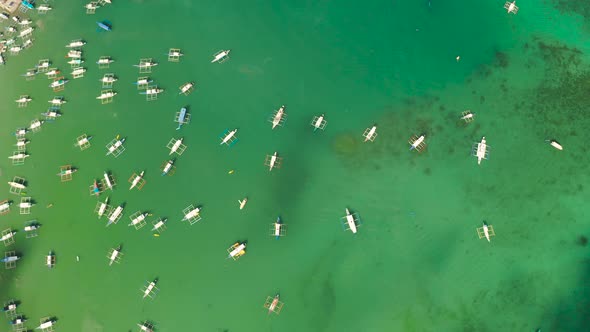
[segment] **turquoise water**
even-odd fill
[[[14,150],[13,130],[41,117],[53,95],[64,95],[63,117],[28,135],[30,156],[21,167],[0,159],[2,182],[19,175],[28,181],[27,193],[37,202],[29,215],[18,215],[19,197],[6,192],[0,198],[15,201],[10,214],[0,217],[4,228],[18,228],[16,243],[8,248],[23,255],[15,270],[0,271],[0,300],[17,299],[31,329],[45,316],[57,317],[56,331],[137,331],[136,324],[148,320],[160,331],[502,331],[586,331],[587,327],[587,197],[586,112],[589,84],[587,8],[569,3],[519,1],[520,13],[508,16],[500,2],[469,4],[458,2],[321,2],[117,2],[86,16],[80,2],[60,1],[48,15],[34,15],[34,46],[17,56],[7,56],[7,65],[0,69],[3,106],[1,152],[8,157]],[[63,92],[54,93],[43,76],[27,82],[21,75],[41,59],[50,59],[70,80]],[[165,93],[148,103],[132,83],[141,75],[134,66],[142,58],[152,58],[160,64],[149,75]],[[64,45],[77,38],[84,39],[85,78],[72,79]],[[125,204],[124,216],[117,225],[109,226],[93,212],[98,201],[108,197],[112,205]],[[168,158],[167,142],[182,137],[188,149],[176,159],[176,174],[161,177],[159,168]],[[97,99],[105,72],[117,75],[114,103],[102,106]],[[118,185],[97,199],[88,188],[108,170]],[[342,229],[341,222],[346,207],[360,214],[362,223],[356,236]],[[479,166],[469,150],[485,135],[490,146],[490,158]],[[263,306],[266,298],[279,293],[285,305],[280,315],[268,316]],[[192,226],[182,221],[182,210],[191,204],[202,207],[202,221]],[[408,151],[408,138],[419,133],[427,133],[427,150],[420,154]],[[105,156],[106,146],[117,134],[127,139],[121,157]],[[247,254],[237,261],[226,259],[226,249],[237,241],[247,241]],[[149,224],[138,231],[126,225],[135,211],[150,211]],[[282,105],[286,105],[287,120],[282,128],[272,130],[268,118]],[[287,235],[278,241],[269,235],[269,226],[279,215],[287,227]],[[497,232],[491,243],[478,239],[476,230],[485,219]],[[219,134],[237,127],[239,141],[231,148],[219,145]],[[141,288],[156,277],[160,292],[154,300],[142,300]],[[38,238],[26,239],[21,227],[33,218],[42,224]],[[141,191],[128,191],[130,175],[145,170],[146,183]],[[187,105],[192,122],[176,132],[175,113]],[[56,173],[68,163],[78,169],[71,182],[61,183]],[[263,162],[276,150],[283,159],[282,167],[269,172]],[[167,228],[158,238],[152,235],[150,223],[158,218],[168,218]],[[91,148],[83,151],[73,146],[76,138],[83,133],[93,136]],[[212,55],[221,49],[231,49],[231,58],[223,64],[211,64]],[[374,143],[362,143],[363,130],[376,124],[379,134]],[[326,115],[327,129],[314,133],[310,121],[322,113]],[[108,250],[122,245],[121,263],[108,266]],[[168,48],[180,48],[185,55],[179,63],[166,62]],[[190,96],[178,95],[178,86],[193,80],[198,86]],[[476,121],[466,126],[457,119],[467,108],[476,114]],[[98,69],[95,63],[101,55],[116,59],[109,69]],[[34,98],[27,108],[17,108],[13,101],[25,93]],[[43,265],[49,250],[56,251],[57,264],[51,271]],[[96,21],[110,20],[112,32],[96,32]],[[558,139],[565,151],[553,150],[544,140]],[[237,208],[242,198],[249,197],[244,211]]]

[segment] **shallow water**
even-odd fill
[[[8,182],[15,176],[27,178],[27,194],[37,202],[29,215],[19,215],[16,205],[21,198],[6,192],[0,198],[15,201],[10,213],[0,218],[5,228],[18,228],[16,243],[9,248],[23,254],[16,269],[0,272],[0,300],[18,299],[32,329],[40,317],[57,316],[56,331],[129,331],[147,319],[160,331],[527,331],[588,331],[587,193],[586,114],[589,84],[587,9],[565,2],[558,11],[552,2],[519,1],[518,15],[507,15],[501,3],[419,2],[374,1],[370,4],[299,1],[268,2],[120,1],[87,16],[79,2],[59,1],[48,15],[33,15],[35,45],[16,56],[7,56],[7,65],[0,68],[2,109],[0,152],[8,157],[14,150],[13,130],[41,117],[53,95],[64,95],[63,117],[28,135],[30,156],[21,167],[0,159],[1,181]],[[41,59],[50,59],[70,80],[62,94],[52,92],[44,76],[28,82],[21,75]],[[165,92],[149,103],[132,83],[141,75],[134,66],[142,58],[152,58],[160,64],[149,75]],[[84,38],[85,78],[71,79],[64,44]],[[97,201],[108,197],[112,204],[125,206],[123,219],[107,228],[94,212]],[[176,173],[169,177],[160,176],[160,167],[168,158],[167,142],[182,137],[188,149],[175,159]],[[114,103],[102,106],[95,98],[101,93],[100,79],[106,72],[117,75]],[[116,178],[116,188],[95,198],[88,189],[107,169]],[[341,220],[347,207],[360,215],[362,223],[356,236],[342,229]],[[266,297],[278,293],[285,304],[280,316],[268,316],[263,306]],[[479,166],[469,150],[485,135],[491,156]],[[191,204],[203,207],[202,221],[192,226],[182,221],[182,210]],[[106,146],[117,134],[127,139],[121,157],[105,156]],[[126,225],[135,211],[150,211],[149,225],[138,231]],[[408,151],[408,138],[426,132],[428,148],[422,154]],[[228,260],[226,249],[237,241],[247,241],[247,254],[237,261]],[[287,236],[277,241],[269,235],[269,226],[279,215],[287,227]],[[272,130],[268,119],[279,106],[286,105],[287,120],[281,128]],[[154,300],[142,300],[141,288],[156,277],[161,291]],[[491,243],[478,239],[476,230],[485,219],[497,232]],[[231,148],[219,145],[220,134],[237,127],[239,141]],[[141,191],[128,191],[131,174],[145,170],[146,183]],[[38,237],[26,240],[22,226],[34,218],[42,224]],[[188,105],[192,121],[176,132],[175,112]],[[55,174],[68,163],[79,170],[70,182],[62,183]],[[281,168],[269,172],[263,162],[276,150],[283,159]],[[168,218],[167,229],[157,238],[149,231],[156,218]],[[210,64],[213,53],[231,47],[231,58],[223,64]],[[362,132],[376,123],[379,133],[374,143],[362,143]],[[108,250],[121,245],[123,254],[120,264],[108,265]],[[325,113],[327,128],[314,133],[310,124],[313,117]],[[73,146],[77,136],[90,134],[92,147],[84,151]],[[168,48],[180,48],[185,55],[178,64],[166,61]],[[178,95],[178,87],[189,80],[198,84],[190,96]],[[477,114],[475,122],[466,125],[457,119],[467,108]],[[107,54],[116,60],[109,69],[97,69],[96,61]],[[54,250],[58,263],[51,271],[43,265],[46,253]],[[13,101],[26,93],[34,99],[27,108],[17,108]],[[96,32],[96,21],[110,20],[112,32]],[[553,150],[544,140],[558,139],[565,151]],[[238,200],[248,197],[248,204],[240,212]]]

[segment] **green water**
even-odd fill
[[[437,1],[399,2],[308,1],[180,2],[118,1],[87,16],[81,2],[65,1],[50,3],[55,9],[46,15],[34,15],[34,46],[17,56],[7,56],[7,65],[0,68],[2,108],[0,155],[12,155],[15,129],[41,117],[53,95],[64,95],[63,117],[28,135],[30,156],[21,167],[0,158],[1,182],[20,176],[27,179],[27,192],[36,202],[29,215],[18,215],[18,197],[5,191],[0,198],[14,201],[11,213],[0,217],[3,229],[18,228],[16,243],[8,248],[23,255],[15,270],[0,271],[0,302],[17,298],[32,330],[43,316],[57,317],[56,331],[137,331],[137,322],[152,321],[158,331],[529,331],[588,331],[588,311],[587,206],[587,108],[590,85],[588,8],[586,3],[519,1],[520,13],[507,15],[500,2],[470,3]],[[108,169],[118,184],[98,198],[126,208],[119,224],[109,226],[93,212],[99,199],[89,194],[89,186]],[[42,59],[50,59],[70,80],[63,92],[53,93],[42,74],[30,82],[19,76]],[[142,58],[152,58],[160,64],[149,75],[165,92],[149,103],[132,83],[141,75],[134,66]],[[84,39],[85,78],[72,79],[64,45],[77,38]],[[160,167],[168,158],[167,142],[182,137],[188,149],[176,159],[176,174],[162,177]],[[117,75],[114,103],[102,106],[97,99],[105,72]],[[347,207],[358,213],[363,221],[356,236],[342,229],[341,220]],[[490,157],[479,166],[469,150],[484,135],[490,146]],[[266,297],[278,293],[285,304],[280,316],[269,316],[263,307]],[[182,210],[191,204],[202,207],[202,221],[192,226],[182,221]],[[105,156],[106,146],[117,134],[127,139],[121,157]],[[148,225],[139,231],[126,225],[135,211],[152,212]],[[408,138],[426,132],[428,149],[420,154],[408,151]],[[237,241],[247,241],[247,254],[237,261],[226,259],[226,249]],[[279,215],[287,226],[287,236],[277,241],[269,235],[269,226]],[[282,128],[272,130],[268,119],[279,106],[286,105],[287,120]],[[497,232],[491,243],[478,239],[476,230],[485,219]],[[238,142],[231,148],[219,145],[221,132],[238,127]],[[154,300],[142,299],[141,288],[156,277],[160,292]],[[183,105],[190,109],[191,123],[176,131],[175,114]],[[42,224],[38,237],[26,240],[22,227],[33,218]],[[128,191],[130,175],[146,170],[144,189]],[[271,172],[264,166],[266,156],[277,151],[283,159],[282,167]],[[79,170],[70,182],[60,183],[59,166],[71,164]],[[151,236],[151,221],[167,217],[167,229],[158,237]],[[73,146],[76,138],[83,133],[93,136],[91,148],[83,151]],[[309,121],[324,112],[328,123],[325,130],[314,133]],[[374,143],[362,143],[362,132],[376,123],[379,135]],[[231,58],[223,64],[210,64],[213,53],[231,48]],[[108,265],[108,250],[121,245],[123,254],[120,264]],[[166,61],[168,48],[180,48],[185,55],[178,64]],[[457,120],[466,108],[476,113],[476,121],[466,126]],[[189,80],[198,84],[190,96],[178,95],[178,87]],[[108,70],[96,68],[99,56],[111,56],[115,61]],[[58,263],[51,271],[43,264],[48,251],[55,251]],[[26,93],[34,99],[27,108],[17,108],[14,100]],[[97,32],[95,21],[110,20],[112,32]],[[544,140],[558,139],[565,151],[553,150]],[[248,205],[240,212],[238,200],[248,197]]]

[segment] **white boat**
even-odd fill
[[[67,63],[71,65],[80,65],[85,62],[83,61],[85,60],[83,60],[79,58],[75,59],[73,59],[68,61]]]
[[[41,226],[37,225],[27,225],[29,226],[25,226],[24,229],[25,232],[31,232],[37,230]]]
[[[469,112],[471,111],[466,111],[462,117],[460,117],[460,121],[461,120],[468,122],[473,120],[475,116],[475,113]]]
[[[563,151],[563,148],[561,144],[555,140],[549,140],[550,145],[556,149],[561,151],[562,149]]]
[[[29,129],[33,131],[41,127],[41,125],[45,122],[38,120],[34,121],[33,121],[30,126]]]
[[[38,11],[47,11],[52,10],[52,7],[51,7],[47,5],[44,4],[37,7]]]
[[[116,92],[108,91],[110,92],[105,92],[101,93],[101,95],[95,98],[101,100],[113,97],[118,94]]]
[[[242,251],[243,252],[246,246],[246,244],[245,243],[241,243],[236,246],[232,246],[233,250],[230,252],[229,253],[228,257],[234,257],[243,255]]]
[[[8,26],[4,28],[6,29],[5,30],[9,33],[13,33],[17,31],[15,27],[13,26]]]
[[[12,53],[16,54],[20,52],[22,49],[22,47],[18,46],[12,46],[14,47],[10,47],[9,51]]]
[[[18,153],[18,154],[11,156],[8,157],[8,158],[13,160],[18,159],[23,159],[27,157],[29,157],[29,155],[24,153]]]
[[[488,225],[484,222],[482,227],[483,229],[484,234],[486,239],[487,239],[488,242],[491,242],[489,229]]]
[[[19,208],[24,209],[31,208],[34,204],[30,202],[22,202],[20,203],[19,204]]]
[[[172,147],[171,148],[169,155],[171,155],[177,151],[178,149],[182,144],[183,138],[181,138],[177,140],[176,141]]]
[[[110,179],[109,175],[105,172],[104,172],[103,176],[105,180],[106,187],[112,190],[113,188],[113,186],[110,180]]]
[[[52,69],[52,70],[46,72],[45,75],[49,76],[53,75],[54,76],[58,74],[59,72],[60,71],[56,69]]]
[[[54,265],[55,260],[54,259],[54,254],[50,251],[48,255],[46,257],[46,266],[50,268],[52,268]]]
[[[100,7],[93,2],[91,2],[87,4],[86,3],[85,8],[88,10],[94,10]]]
[[[5,234],[0,238],[0,242],[3,241],[5,241],[10,239],[17,233],[15,232],[10,232]]]
[[[248,200],[249,199],[245,198],[242,200],[238,200],[239,204],[239,209],[242,210],[245,206]]]
[[[145,61],[147,62],[142,62],[139,64],[134,66],[142,68],[148,68],[153,67],[158,65],[158,63],[150,61]]]
[[[15,136],[23,136],[27,133],[27,129],[17,129],[15,133]]]
[[[128,226],[133,226],[138,224],[145,220],[146,218],[149,214],[147,213],[142,213],[144,214],[140,214],[138,217],[134,218]]]
[[[109,64],[114,62],[115,61],[110,58],[102,58],[97,61],[97,64],[101,65],[102,64]]]
[[[123,210],[123,208],[122,206],[118,206],[111,214],[108,218],[108,222],[106,226],[108,226],[111,224],[116,222],[118,218],[121,214]]]
[[[105,200],[105,202],[100,205],[98,212],[98,218],[101,218],[104,214],[108,205],[107,206],[109,197],[108,199],[108,196]]]
[[[137,85],[146,85],[153,82],[153,80],[151,80],[148,78],[143,78],[138,80],[134,83]]]
[[[353,234],[357,232],[357,225],[356,225],[354,217],[350,212],[348,208],[346,208],[346,221],[349,227]]]
[[[421,136],[412,143],[411,142],[410,150],[417,149],[425,140],[425,135],[421,135]]]
[[[117,80],[118,79],[113,76],[105,76],[99,80],[103,83],[113,83],[117,81]]]
[[[218,62],[222,60],[228,56],[230,52],[230,50],[223,50],[215,54],[213,60],[210,62],[213,63]]]
[[[144,291],[143,299],[144,297],[144,299],[149,296],[152,291],[155,288],[156,284],[153,280],[146,288]]]
[[[365,142],[366,142],[370,140],[372,141],[376,135],[376,131],[377,127],[375,126],[373,126],[365,136]]]
[[[76,76],[84,74],[86,70],[85,68],[79,67],[81,68],[77,68],[73,70],[71,74],[75,77]]]
[[[52,327],[54,323],[52,320],[49,320],[39,325],[36,329],[44,330],[48,329]]]
[[[67,48],[76,48],[84,46],[87,43],[83,41],[73,41],[66,45]]]
[[[109,266],[113,264],[116,260],[118,256],[120,253],[120,248],[116,248],[118,249],[113,249],[113,250],[110,257]]]
[[[9,19],[9,18],[8,14],[2,12],[1,14],[0,12],[0,18],[5,19]]]
[[[27,35],[32,33],[34,29],[33,27],[29,27],[25,29],[20,32],[19,37],[22,37],[20,38],[27,36]]]
[[[31,142],[24,139],[19,139],[16,144],[17,148],[22,149],[24,149],[26,145],[27,144]]]
[[[125,141],[124,137],[123,139],[116,140],[116,142],[110,146],[106,155],[108,156],[109,155],[118,149]]]
[[[511,1],[513,2],[506,2],[504,6],[508,13],[512,13],[517,14],[517,13],[519,9],[517,5],[516,7],[515,1]]]
[[[23,46],[22,44],[23,48],[26,48],[32,45],[32,41],[31,39],[27,39],[23,44]]]
[[[10,187],[18,189],[26,189],[26,186],[24,184],[16,182],[10,181],[7,183],[11,186]]]
[[[189,90],[193,88],[194,84],[190,82],[185,84],[180,88],[180,93],[178,94],[184,94],[189,91]]]
[[[200,211],[200,208],[197,207],[185,214],[184,218],[181,220],[189,220],[199,215]]]
[[[167,219],[162,220],[161,218],[156,224],[155,223],[151,231],[156,231],[163,226],[164,226],[164,225],[167,220]]]
[[[129,189],[130,190],[134,188],[142,179],[143,175],[144,175],[144,171],[141,172],[141,173],[134,178]]]
[[[45,61],[41,63],[36,66],[38,70],[39,69],[44,69],[49,68],[50,64],[50,62],[49,61]]]
[[[325,115],[323,114],[321,114],[316,120],[313,124],[314,130],[321,129],[322,125],[324,122]]]
[[[162,171],[162,175],[165,175],[169,173],[169,172],[172,168],[174,162],[173,160],[169,160],[164,167]]]
[[[282,119],[284,115],[284,111],[285,107],[283,104],[276,113],[273,119],[272,124],[272,129],[273,129],[280,124]]]
[[[48,86],[55,89],[64,85],[69,81],[65,79],[58,79],[60,80],[56,80]]]
[[[66,100],[62,98],[54,98],[51,100],[49,100],[49,103],[53,105],[62,105],[66,103]]]
[[[56,118],[61,116],[61,114],[56,111],[47,111],[49,112],[40,113],[48,119],[46,120],[52,120],[56,119]]]
[[[70,50],[67,55],[66,57],[73,58],[81,58],[82,54],[82,52],[78,50]]]
[[[227,134],[222,140],[220,144],[221,145],[225,144],[231,141],[233,137],[234,137],[238,130],[239,129],[235,129],[227,133]]]
[[[152,88],[150,89],[146,89],[145,92],[140,93],[143,94],[148,94],[146,95],[158,94],[164,92],[164,89],[156,88]]]
[[[183,54],[179,51],[177,50],[173,50],[175,51],[171,51],[168,53],[168,57],[179,57],[185,55]]]
[[[15,102],[20,103],[26,103],[32,101],[32,99],[28,97],[24,96],[26,97],[22,97],[16,100],[15,101]]]
[[[272,171],[277,161],[278,156],[276,151],[271,157],[268,166],[269,164],[269,171]]]
[[[153,329],[149,326],[151,325],[143,324],[136,324],[140,327],[140,331],[145,332],[153,332]]]
[[[1,204],[0,205],[0,213],[2,213],[8,210],[11,203],[7,201]]]
[[[1,52],[0,55],[0,65],[4,65],[5,64],[5,60]]]
[[[477,144],[476,155],[478,161],[478,165],[480,165],[482,160],[487,158],[487,146],[485,137],[482,137],[482,138],[481,142]]]
[[[28,19],[24,19],[26,20],[23,20],[17,23],[20,25],[24,25],[22,26],[28,25],[32,23],[32,21]]]

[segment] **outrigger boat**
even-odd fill
[[[9,19],[9,15],[3,12],[0,13],[0,18],[5,19]]]
[[[50,319],[50,320],[47,321],[39,325],[36,329],[38,329],[44,331],[51,331],[50,329],[52,328],[55,322]]]
[[[322,114],[318,117],[316,116],[312,121],[312,125],[314,128],[314,132],[315,132],[319,129],[323,130],[327,124],[327,121],[325,120],[325,116],[326,115]]]
[[[60,71],[56,69],[53,69],[45,73],[45,75],[50,76],[54,76],[60,73]]]
[[[142,180],[144,173],[144,171],[143,170],[140,174],[135,177],[131,183],[129,190],[131,190],[138,185],[138,183]]]
[[[149,88],[144,91],[140,92],[140,94],[147,95],[156,95],[161,93],[164,92],[164,89],[156,88]]]
[[[13,54],[18,54],[22,49],[22,47],[18,46],[14,46],[9,49],[9,51]]]
[[[15,318],[9,322],[12,325],[19,326],[17,325],[22,325],[28,320],[22,316]]]
[[[213,60],[212,59],[211,63],[221,62],[223,62],[228,58],[230,51],[231,50],[222,50],[215,54]]]
[[[25,128],[21,128],[23,129],[17,129],[15,132],[15,136],[20,137],[22,137],[29,131]]]
[[[42,12],[46,12],[53,9],[51,8],[53,7],[51,7],[47,5],[43,4],[44,5],[40,5],[37,9],[38,9],[38,11]]]
[[[150,60],[151,61],[140,62],[140,64],[136,64],[132,66],[143,68],[149,68],[154,67],[158,65],[158,63],[154,62]]]
[[[139,79],[135,82],[132,84],[139,85],[145,85],[149,84],[153,82],[154,81],[148,78],[141,78],[143,79]]]
[[[81,147],[83,147],[90,143],[88,142],[94,137],[90,136],[84,136],[78,140],[77,141],[76,146]]]
[[[282,236],[286,235],[286,231],[284,223],[283,225],[280,218],[278,216],[276,221],[272,226],[272,235],[274,235],[277,240]]]
[[[142,323],[144,324],[137,324],[140,329],[140,331],[145,332],[153,332],[153,328],[152,325],[147,323]]]
[[[70,50],[67,55],[66,57],[69,58],[81,58],[82,54],[82,52],[78,50]]]
[[[173,166],[174,161],[173,160],[169,160],[165,165],[163,168],[162,172],[162,176],[164,176],[168,174],[172,168]]]
[[[121,138],[123,139],[119,139],[112,145],[111,145],[106,154],[106,156],[110,155],[111,154],[125,142],[125,138]]]
[[[78,48],[83,46],[87,43],[86,42],[79,40],[77,41],[73,41],[66,45],[65,47],[68,48]]]
[[[155,296],[158,290],[157,286],[156,288],[157,279],[148,284],[143,291],[143,299],[145,299],[147,297],[153,298],[153,296]]]
[[[152,227],[151,231],[156,231],[161,232],[160,229],[162,226],[163,228],[165,224],[167,220],[168,219],[159,219],[159,221],[153,224],[153,229]]]
[[[40,225],[36,224],[32,224],[24,227],[24,232],[33,232],[39,229]]]
[[[39,70],[48,69],[50,65],[50,62],[46,60],[46,61],[41,62],[35,66]]]
[[[187,83],[186,83],[180,87],[180,91],[179,94],[187,94],[194,87],[194,83],[190,82],[189,82]]]
[[[562,151],[560,150],[564,150],[563,149],[562,145],[558,142],[556,140],[552,139],[553,140],[546,140],[550,145],[556,149]]]
[[[182,221],[189,220],[193,219],[194,218],[199,215],[201,209],[198,207],[187,212],[182,220]]]
[[[109,91],[105,92],[104,92],[99,96],[95,99],[102,100],[114,97],[116,94],[117,96],[117,92]]]
[[[67,63],[71,65],[82,65],[80,64],[84,63],[84,59],[83,61],[81,58],[77,58],[75,59],[69,60]]]
[[[269,166],[269,171],[272,171],[273,167],[274,169],[277,164],[278,158],[277,152],[274,152],[274,153],[270,158],[267,165]]]
[[[488,242],[491,242],[491,236],[495,236],[495,232],[493,228],[493,226],[489,225],[484,221],[482,227],[477,228],[478,235],[480,239],[484,238],[485,237]]]
[[[21,258],[17,255],[11,255],[13,256],[9,256],[2,259],[0,259],[0,262],[8,263],[13,262],[15,262],[19,260]],[[4,311],[9,311],[5,309]]]
[[[284,115],[285,117],[285,111],[284,113],[285,107],[283,104],[277,111],[273,118],[272,123],[272,129],[273,129],[279,125],[280,125],[283,120]]]
[[[73,70],[71,74],[75,79],[78,76],[80,76],[86,72],[86,69],[81,67]]]
[[[53,268],[55,264],[55,255],[51,252],[53,251],[49,251],[49,253],[46,257],[46,266],[49,268]]]
[[[3,242],[9,240],[14,237],[14,236],[16,233],[16,231],[10,231],[1,236],[0,238],[0,242]]]
[[[25,26],[27,26],[29,25],[33,22],[29,19],[24,19],[26,20],[23,20],[17,23],[20,25]]]
[[[100,203],[100,206],[98,210],[98,218],[100,219],[104,214],[108,206],[108,203],[109,197],[107,197],[104,203]]]
[[[62,97],[56,97],[51,100],[48,101],[50,104],[58,106],[61,105],[65,104],[67,101]]]
[[[346,222],[349,228],[352,232],[353,234],[357,233],[357,228],[356,221],[353,214],[352,215],[347,207],[346,209],[346,214],[345,219],[346,217]]]
[[[112,29],[112,28],[109,22],[105,21],[101,22],[96,22],[97,25],[99,29],[96,30],[100,31],[111,31]]]
[[[242,200],[238,200],[239,204],[239,209],[242,210],[245,206],[248,200],[247,196],[246,198],[245,198]]]
[[[55,120],[56,118],[61,116],[61,113],[58,112],[54,110],[52,110],[42,113],[41,114],[46,117],[46,120]]]
[[[245,243],[241,243],[237,242],[231,246],[227,251],[228,251],[228,258],[231,258],[235,260],[239,259],[241,256],[245,255],[246,251],[245,252],[246,245]]]
[[[131,223],[127,226],[134,226],[140,223],[146,219],[148,215],[150,214],[146,212],[146,213],[141,214],[136,217],[137,218],[132,219]]]
[[[178,127],[175,129],[177,130],[181,129],[182,125],[185,124],[186,117],[187,113],[187,109],[184,107],[183,106],[178,114],[178,118],[177,123],[178,121]]]
[[[12,203],[9,201],[5,201],[0,203],[0,214],[4,214],[8,213],[10,206]]]
[[[78,170],[74,168],[68,168],[66,169],[65,169],[59,173],[57,173],[57,176],[64,177],[70,176]]]
[[[509,2],[511,1],[507,1],[504,6],[504,7],[507,11],[507,13],[512,13],[517,14],[517,13],[519,9],[517,5],[516,7],[515,1]]]
[[[228,132],[221,142],[220,145],[226,144],[228,145],[235,140],[235,136],[238,130],[239,129],[235,129],[233,130]]]
[[[184,54],[179,51],[180,50],[175,49],[171,49],[167,55],[169,57],[173,57],[177,58],[184,55]]]
[[[16,100],[15,101],[15,102],[20,103],[27,103],[33,100],[31,99],[33,98],[31,98],[27,96],[24,96]]]
[[[16,145],[19,150],[24,150],[27,144],[31,142],[25,139],[18,139]]]
[[[119,247],[112,249],[112,251],[109,258],[109,266],[110,266],[115,262],[116,262],[118,257],[121,252],[120,253],[121,247],[120,245]]]
[[[462,120],[467,123],[468,123],[472,122],[475,118],[475,113],[473,113],[469,110],[467,110],[463,112],[461,118],[460,116],[460,120]]]
[[[22,0],[21,3],[23,7],[30,9],[34,9],[34,5],[30,2],[26,0]]]
[[[26,78],[30,78],[36,76],[38,73],[38,71],[37,71],[33,69],[34,70],[29,70],[24,74],[21,75]]]
[[[104,65],[113,63],[114,61],[113,59],[107,57],[99,59],[96,63],[100,65]]]
[[[106,226],[107,227],[111,224],[116,223],[120,217],[123,211],[123,207],[122,206],[118,206],[111,214],[108,218],[108,222]]]
[[[93,11],[99,8],[101,6],[98,6],[95,2],[91,2],[87,4],[84,7],[88,10]]]
[[[49,85],[49,87],[54,88],[54,89],[65,85],[65,84],[69,82],[67,79],[58,79],[60,80],[56,80]]]
[[[103,78],[99,80],[100,82],[105,83],[113,83],[117,81],[117,78],[113,76],[104,76]]]
[[[22,183],[21,183],[10,181],[8,183],[10,187],[15,188],[21,190],[26,189],[26,186]]]
[[[179,138],[181,139],[177,139],[170,149],[170,151],[169,156],[178,151],[177,150],[181,147],[183,140],[183,138]]]
[[[376,131],[377,127],[378,126],[372,126],[371,128],[367,128],[363,134],[364,139],[365,138],[364,142],[370,141],[373,142],[377,136],[378,135]]]
[[[478,165],[480,165],[482,160],[488,158],[488,148],[485,137],[482,137],[481,141],[478,143],[474,144],[473,153],[474,151],[473,155],[477,157]]]
[[[268,297],[266,301],[265,300],[264,308],[268,309],[268,313],[270,316],[270,313],[280,314],[281,311],[284,304],[284,303],[279,300],[279,294],[276,294],[274,298]]]
[[[30,34],[34,31],[34,29],[33,27],[29,27],[25,29],[20,32],[19,37],[23,38],[24,37],[25,37]]]
[[[7,312],[11,311],[15,311],[17,309],[18,303],[13,301],[9,303],[2,308],[2,311]],[[6,262],[6,260],[4,259],[1,260],[1,262]],[[15,255],[14,257],[16,257]]]
[[[426,147],[425,140],[425,135],[423,134],[419,136],[420,137],[414,136],[409,140],[410,146],[409,150],[416,150],[419,152],[421,152]]]
[[[29,155],[25,153],[19,153],[12,156],[9,156],[8,158],[13,160],[18,159],[23,159],[29,157]]]
[[[104,179],[104,184],[105,184],[107,188],[113,190],[113,184],[111,182],[109,174],[106,172],[105,171],[103,175]]]

